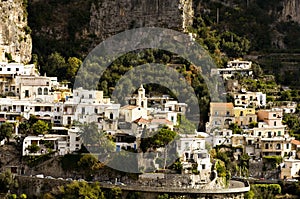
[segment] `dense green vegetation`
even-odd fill
[[[248,199],[263,199],[267,198],[271,199],[276,198],[276,195],[281,194],[281,186],[278,184],[253,184],[252,186],[251,184],[251,189],[247,194],[246,192],[245,198]]]
[[[1,124],[0,129],[0,141],[4,140],[5,138],[9,144],[10,139],[12,136],[14,129],[14,125],[11,123],[6,122],[6,123]]]

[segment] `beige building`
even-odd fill
[[[262,138],[260,139],[260,143],[261,151],[263,156],[279,156],[283,157],[288,155],[292,152],[292,148],[291,141],[295,138],[291,137],[274,137],[270,138]]]
[[[250,123],[257,122],[257,115],[255,114],[255,110],[256,109],[252,108],[234,107],[234,109],[235,123],[236,123],[241,127],[245,126],[249,126]]]
[[[209,133],[213,133],[211,132],[215,130],[213,129],[221,129],[228,128],[230,124],[235,122],[234,111],[234,107],[232,103],[227,103],[211,102],[210,104],[210,108],[209,121],[206,125],[206,132]]]
[[[260,121],[264,121],[266,123],[271,127],[282,126],[282,123],[283,113],[282,109],[278,109],[273,108],[275,109],[260,110],[257,112],[258,120]]]

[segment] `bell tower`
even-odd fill
[[[137,106],[142,107],[146,109],[147,109],[147,97],[145,95],[145,88],[144,90],[143,86],[142,84],[138,90],[138,97],[136,103]]]

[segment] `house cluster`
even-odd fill
[[[214,147],[220,145],[226,145],[234,148],[235,151],[234,156],[237,160],[244,153],[248,154],[251,158],[251,160],[261,161],[264,156],[281,156],[284,160],[282,165],[285,178],[299,177],[300,166],[297,154],[300,142],[291,137],[288,132],[286,126],[282,122],[284,112],[285,113],[294,113],[296,108],[297,104],[293,102],[286,103],[280,106],[271,108],[266,108],[266,95],[261,92],[252,92],[241,89],[240,91],[236,90],[232,90],[230,93],[233,98],[233,102],[210,102],[210,108],[209,121],[206,125],[206,141]],[[236,60],[229,63],[230,69],[236,72],[235,73],[245,69],[250,72],[251,62],[239,61]],[[226,80],[227,76],[222,77]]]
[[[14,124],[15,135],[19,135],[18,128],[20,123],[28,119],[32,115],[51,124],[51,129],[48,134],[35,136],[27,136],[23,141],[22,155],[41,155],[46,153],[53,152],[57,155],[63,155],[79,150],[83,142],[78,133],[82,130],[76,124],[86,124],[93,123],[97,125],[98,129],[104,131],[109,135],[114,137],[117,152],[123,150],[138,149],[143,132],[147,131],[151,132],[156,131],[162,126],[166,126],[172,130],[179,124],[178,118],[187,112],[187,104],[178,102],[166,95],[160,96],[147,96],[142,84],[138,89],[136,94],[127,98],[127,105],[121,106],[103,95],[103,91],[87,90],[82,88],[70,89],[67,82],[58,82],[56,77],[41,76],[33,65],[0,62],[0,93],[2,94],[0,102],[0,124],[7,122]],[[195,170],[200,173],[200,182],[207,183],[209,179],[212,165],[207,146],[208,142],[212,146],[225,145],[235,148],[234,157],[238,160],[243,153],[247,153],[252,159],[259,161],[265,156],[280,156],[285,158],[282,172],[285,177],[290,178],[298,176],[300,164],[297,158],[297,152],[300,148],[300,142],[290,136],[282,122],[283,114],[295,112],[296,104],[291,102],[279,107],[267,109],[266,94],[259,92],[251,92],[239,88],[238,82],[234,82],[230,77],[237,73],[248,76],[252,76],[251,62],[235,60],[229,62],[227,68],[215,70],[211,73],[219,75],[232,84],[231,94],[234,102],[210,102],[209,120],[206,126],[206,132],[188,132],[180,137],[176,144],[176,151],[181,160],[184,172]],[[34,152],[29,149],[33,145],[39,146],[39,150]]]
[[[2,94],[0,102],[0,125],[5,122],[14,124],[14,134],[19,135],[19,124],[33,115],[39,119],[48,122],[52,127],[48,134],[35,136],[27,136],[23,142],[23,155],[39,155],[47,153],[51,150],[56,152],[57,155],[63,155],[80,149],[82,141],[77,133],[81,130],[75,124],[79,123],[84,124],[95,123],[100,131],[102,130],[115,137],[116,143],[116,151],[132,148],[137,149],[138,145],[138,141],[142,134],[143,130],[155,131],[162,126],[167,126],[172,130],[177,123],[178,115],[184,115],[187,108],[187,104],[178,102],[166,95],[158,97],[147,97],[144,89],[142,85],[139,87],[137,95],[128,98],[128,104],[124,106],[113,102],[108,98],[104,97],[103,91],[87,90],[82,88],[78,88],[71,90],[68,86],[67,82],[58,82],[56,77],[41,76],[34,65],[25,65],[18,63],[12,63],[0,62],[0,93]],[[32,145],[37,145],[40,150],[32,152],[27,148]]]

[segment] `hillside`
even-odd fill
[[[76,1],[68,0],[48,0],[44,1],[36,0],[28,0],[28,17],[29,25],[32,30],[33,46],[33,54],[38,54],[40,65],[46,65],[48,56],[55,51],[67,58],[73,56],[82,59],[98,44],[110,36],[131,28],[152,26],[168,28],[183,31],[196,24],[200,16],[204,20],[202,25],[214,32],[212,37],[218,37],[225,32],[229,32],[225,39],[229,40],[226,46],[221,46],[218,50],[225,51],[225,56],[231,57],[253,55],[249,58],[262,64],[264,70],[276,74],[278,80],[283,84],[297,86],[297,82],[292,81],[298,76],[299,54],[289,54],[300,48],[300,40],[298,36],[300,32],[300,0],[277,0],[273,1],[253,0],[242,1],[232,0],[190,0],[186,1],[178,0],[170,0],[166,1],[158,0],[154,1],[123,0],[119,1],[81,0]],[[237,38],[251,43],[242,53],[227,53],[231,50],[235,51],[238,47],[232,45],[241,45],[241,42],[233,44]],[[274,60],[276,65],[289,67],[281,67],[279,72],[273,70]],[[281,55],[269,56],[269,53],[284,53],[284,60]],[[202,39],[206,40],[207,35],[203,34]],[[287,78],[286,73],[295,76]],[[221,66],[226,61],[220,61]],[[212,38],[210,42],[214,42],[214,38]],[[221,36],[221,41],[225,38]]]

